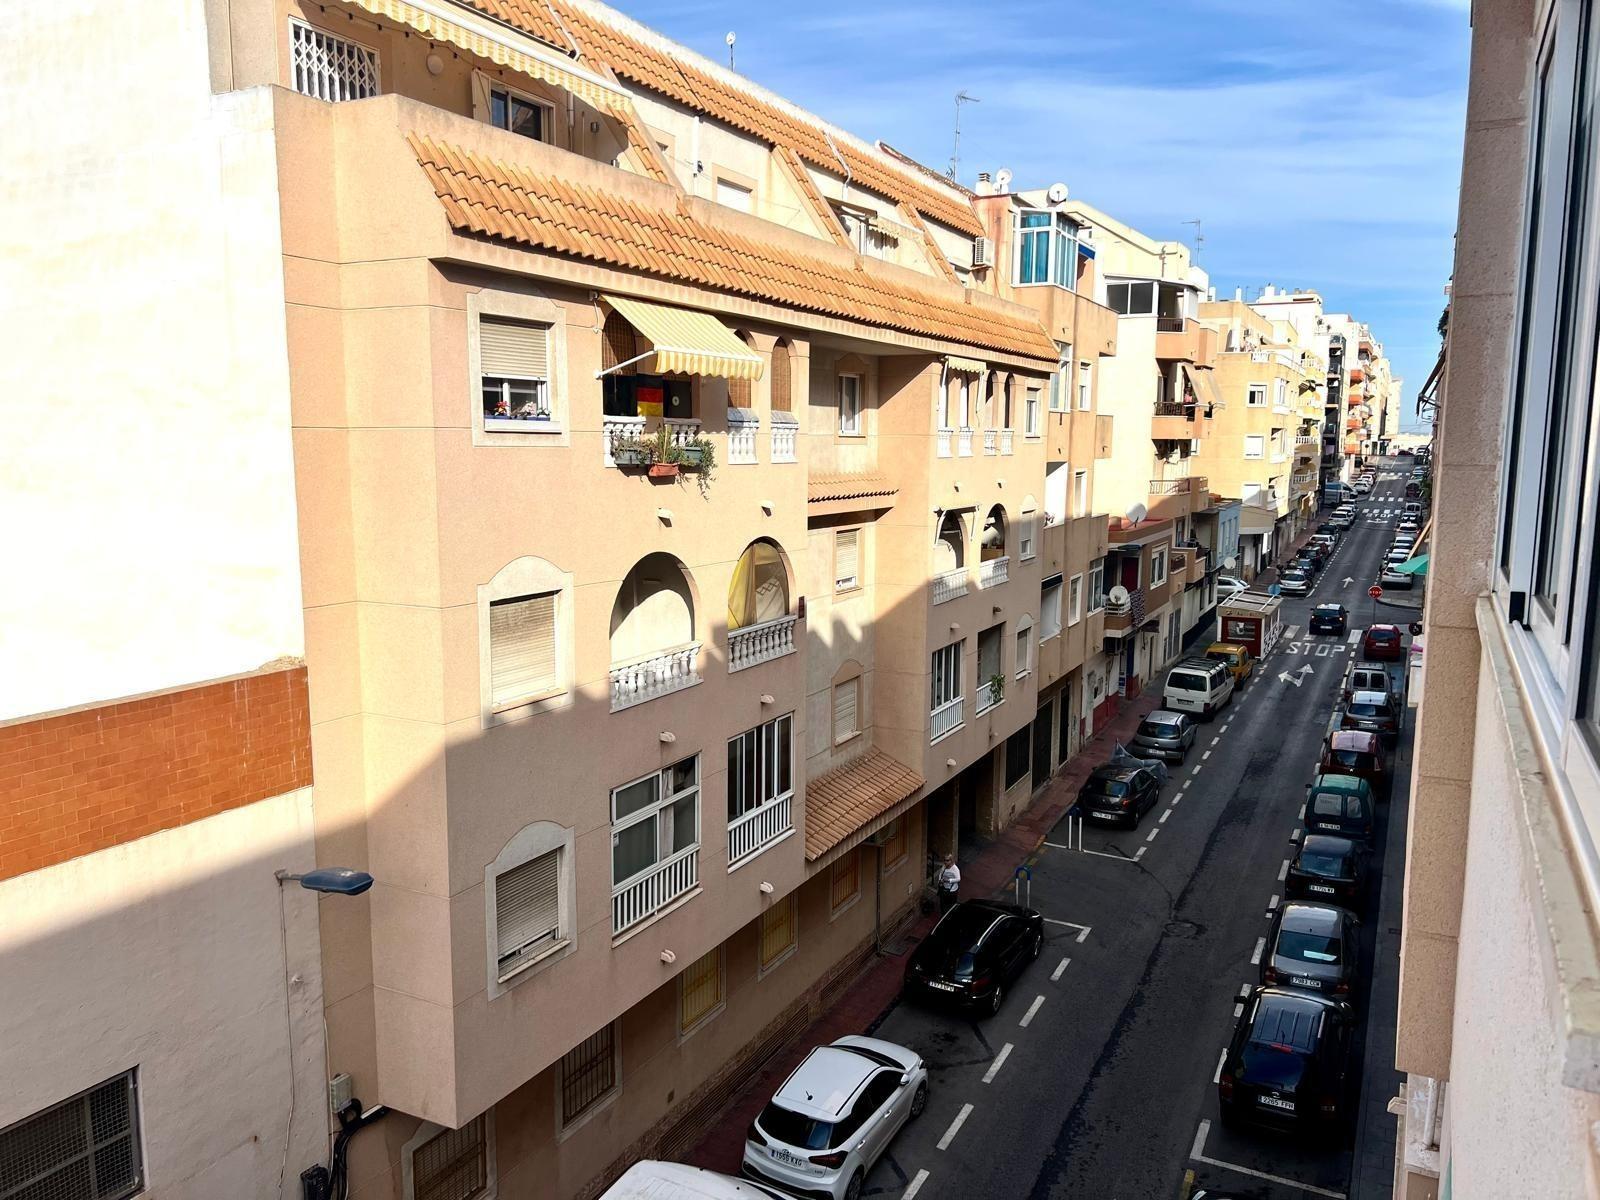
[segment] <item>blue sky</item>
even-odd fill
[[[1328,307],[1370,322],[1406,383],[1406,414],[1437,353],[1436,324],[1452,262],[1469,41],[1468,0],[1324,0],[1271,6],[1259,0],[1114,0],[1110,3],[1014,0],[999,7],[945,0],[753,4],[722,0],[615,0],[624,11],[711,58],[726,62],[725,33],[735,30],[738,71],[867,139],[881,138],[941,170],[950,162],[954,93],[964,88],[981,101],[963,109],[961,179],[970,185],[978,170],[1009,167],[1021,187],[1064,181],[1075,195],[1157,237],[1192,241],[1194,217],[1204,221],[1201,259],[1221,297],[1271,284],[1320,290]]]

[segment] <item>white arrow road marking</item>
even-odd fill
[[[1300,677],[1292,675],[1286,672],[1280,672],[1278,676],[1279,682],[1291,683],[1298,688],[1301,686],[1302,680]]]
[[[1354,578],[1347,576],[1342,582],[1342,587],[1347,587],[1354,582]]]

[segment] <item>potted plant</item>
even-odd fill
[[[611,450],[612,461],[619,467],[635,467],[648,465],[651,460],[651,446],[635,437],[623,437],[614,441]]]
[[[988,685],[991,695],[991,703],[997,704],[1003,699],[1005,688],[1005,675],[998,671],[989,678]]]
[[[667,427],[662,426],[648,443],[650,456],[648,474],[650,478],[672,478],[677,476],[682,459],[681,449],[673,442]]]
[[[683,469],[697,473],[697,482],[703,494],[706,490],[713,477],[716,466],[716,452],[714,443],[708,438],[698,435],[679,446]]]

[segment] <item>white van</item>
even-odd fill
[[[1226,664],[1215,660],[1191,658],[1180,661],[1168,674],[1163,691],[1163,708],[1194,714],[1203,720],[1209,720],[1232,700],[1235,679]]]
[[[755,1182],[677,1163],[646,1160],[633,1164],[603,1196],[599,1200],[788,1200],[782,1193]]]

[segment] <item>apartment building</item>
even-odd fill
[[[1600,89],[1590,5],[1573,0],[1497,0],[1476,5],[1448,345],[1435,428],[1434,511],[1424,657],[1410,808],[1396,1059],[1407,1080],[1392,1109],[1400,1115],[1395,1193],[1405,1198],[1592,1197],[1600,1193],[1595,1131],[1600,1125],[1600,865],[1596,854],[1600,775],[1595,736],[1600,654],[1597,590],[1595,442],[1597,186],[1594,108]]]
[[[7,112],[33,114],[8,137],[18,180],[5,199],[6,434],[0,445],[8,518],[9,577],[0,591],[0,1119],[0,1191],[17,1196],[273,1197],[299,1187],[293,1173],[327,1154],[322,987],[316,897],[274,876],[310,870],[316,858],[296,496],[270,98],[262,93],[212,97],[203,26],[131,20],[106,6],[104,84],[124,71],[120,102],[105,107],[91,88],[39,108],[40,89],[84,63],[84,17],[67,7],[39,14],[0,87]],[[92,400],[74,364],[92,364]]]

